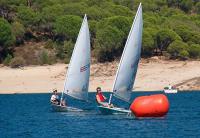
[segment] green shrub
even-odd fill
[[[48,54],[45,50],[43,50],[40,55],[40,64],[44,65],[42,64],[48,64],[49,63],[49,59]]]
[[[102,30],[102,28],[107,28],[109,26],[113,28],[115,28],[119,30],[119,31],[123,33],[123,35],[121,39],[122,40],[126,40],[129,32],[131,28],[132,22],[132,18],[130,18],[122,16],[112,16],[114,17],[110,17],[105,19],[98,23],[98,30]]]
[[[52,64],[56,62],[56,60],[55,55],[51,52],[49,50],[49,52],[45,50],[42,50],[39,55],[39,64],[43,65],[46,64]]]
[[[54,43],[50,38],[45,44],[44,48],[45,47],[47,49],[53,49],[54,45]]]
[[[0,17],[0,48],[6,48],[14,43],[15,39],[15,38],[12,32],[11,25],[4,19]]]
[[[179,57],[180,59],[185,60],[189,58],[189,55],[188,51],[184,50],[182,50],[181,52],[180,50]]]
[[[65,56],[63,48],[63,44],[59,43],[54,43],[53,47],[54,47],[56,53],[56,57],[62,60],[66,57]]]
[[[81,20],[82,20],[79,16],[69,15],[64,15],[66,16],[61,16],[57,17],[56,22],[54,24],[54,28],[55,26],[54,32],[59,35],[63,37],[59,37],[59,39],[64,40],[68,40],[72,39],[74,41],[76,40],[81,24]]]
[[[1,13],[0,24],[0,63],[4,60],[9,53],[17,57],[22,57],[26,61],[26,65],[35,64],[40,64],[40,60],[42,60],[41,64],[44,64],[48,62],[47,58],[49,58],[50,62],[56,57],[67,63],[71,57],[71,53],[74,46],[69,40],[75,43],[81,24],[84,14],[87,13],[90,31],[92,51],[98,60],[102,62],[107,61],[111,61],[121,56],[133,19],[134,19],[139,2],[142,2],[144,27],[143,32],[142,53],[144,57],[156,54],[166,54],[167,48],[171,56],[179,58],[180,53],[184,54],[182,51],[182,46],[174,46],[168,49],[168,48],[174,41],[179,40],[184,42],[191,46],[194,44],[200,44],[200,0],[0,0]],[[194,58],[198,58],[198,48],[192,47],[188,49],[184,49],[189,53],[189,57]],[[43,47],[37,42],[46,42],[45,46],[46,52],[40,52]],[[30,46],[35,43],[36,42],[36,46]],[[18,47],[14,46],[21,45]]]
[[[12,57],[9,53],[5,59],[4,58],[3,64],[7,66],[9,65],[13,57]]]
[[[152,32],[146,30],[145,29],[143,33],[142,46],[142,54],[146,55],[144,56],[149,56],[153,55],[153,52],[156,47],[156,46],[153,36]]]
[[[192,9],[193,2],[191,1],[193,0],[182,0],[180,3],[180,7],[183,11],[188,12]]]
[[[64,45],[63,48],[65,59],[64,58],[65,63],[69,63],[69,62],[71,58],[74,47],[74,45],[72,41],[64,41]]]
[[[186,56],[186,52],[182,52],[183,51],[188,51],[188,47],[187,43],[182,42],[182,41],[177,40],[173,42],[172,42],[167,49],[167,51],[170,55],[172,58],[177,58],[181,56],[182,57],[185,53]],[[181,55],[179,54],[181,53]]]
[[[200,58],[200,45],[196,44],[192,44],[189,48],[189,53],[191,58]]]
[[[25,60],[21,57],[16,57],[12,59],[10,63],[10,66],[13,68],[17,68],[25,65]]]
[[[190,26],[186,25],[178,25],[178,27],[177,25],[175,29],[174,27],[175,32],[182,38],[184,42],[188,42],[192,43],[191,42],[195,43],[200,44],[200,33],[194,29],[191,29]]]
[[[23,25],[24,24],[22,24],[18,22],[14,22],[13,24],[12,22],[12,31],[14,35],[16,38],[16,44],[18,44],[18,45],[23,43],[23,38],[25,33],[25,29]]]
[[[98,61],[100,62],[111,61],[115,59],[113,58],[120,56],[123,50],[123,43],[122,45],[123,35],[124,33],[115,27],[110,26],[106,26],[108,27],[102,29],[98,31],[97,32],[97,39],[95,47],[95,55]]]
[[[157,34],[156,38],[157,42],[157,46],[160,50],[162,53],[162,51],[167,49],[167,48],[173,41],[177,40],[181,40],[180,36],[175,32],[173,30],[169,29],[161,29]]]
[[[39,17],[37,12],[36,12],[31,8],[24,6],[19,6],[17,10],[18,10],[17,15],[18,18],[22,24],[26,27],[31,27],[37,24],[39,20]]]
[[[69,41],[64,41],[63,45],[62,43],[54,43],[55,53],[56,51],[56,57],[62,60],[64,60],[65,63],[69,63],[71,56],[74,48],[74,44],[71,40]]]
[[[197,2],[195,6],[196,8],[197,13],[200,14],[200,2]]]

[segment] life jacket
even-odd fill
[[[104,103],[105,99],[102,93],[98,93],[97,95],[102,103],[103,101]]]

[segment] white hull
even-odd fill
[[[64,106],[59,105],[51,104],[52,110],[56,112],[79,112],[83,111],[83,110],[76,108],[72,107]]]
[[[117,107],[114,107],[110,108],[112,107],[98,106],[99,109],[101,113],[106,114],[130,114],[131,112],[131,111],[126,109]]]
[[[177,93],[179,91],[176,89],[167,89],[163,91],[166,93]]]

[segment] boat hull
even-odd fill
[[[103,114],[127,114],[131,113],[131,111],[123,108],[113,107],[98,106],[99,111]]]
[[[173,89],[169,90],[164,90],[164,93],[177,93],[179,91],[176,89]]]
[[[65,106],[58,105],[52,104],[51,107],[54,112],[79,112],[84,110],[82,110],[77,108]]]

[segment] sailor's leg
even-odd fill
[[[99,102],[100,105],[111,108],[114,107],[113,104],[109,104],[108,102]]]

